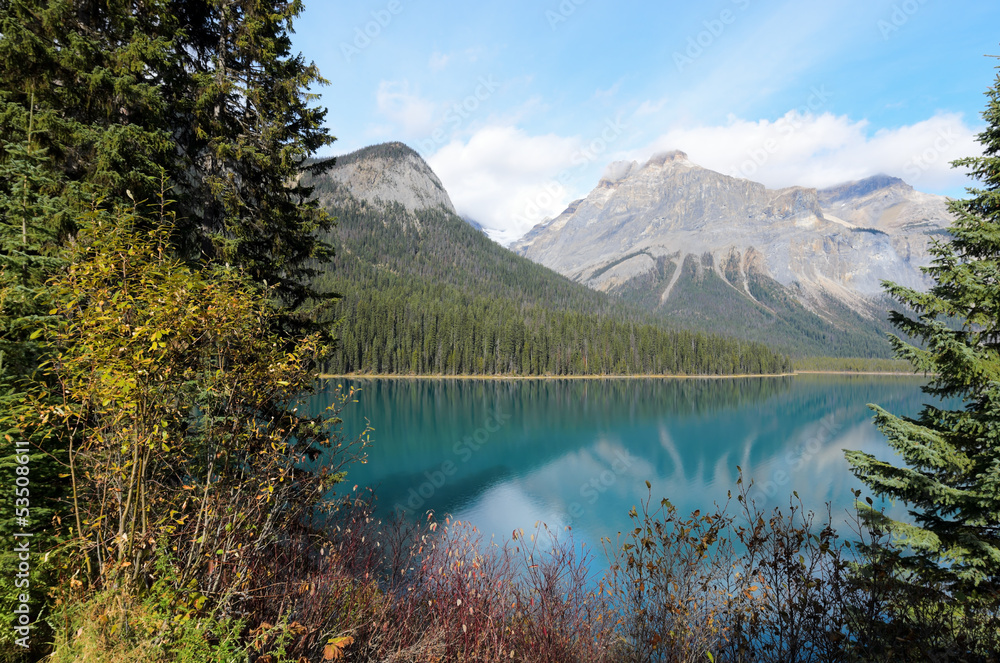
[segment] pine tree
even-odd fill
[[[873,528],[891,532],[911,553],[900,558],[905,572],[900,578],[914,586],[937,586],[948,596],[996,596],[1000,586],[1000,74],[987,94],[986,128],[978,137],[984,156],[955,160],[954,167],[966,167],[983,186],[968,188],[969,198],[952,202],[950,210],[955,216],[950,240],[932,245],[933,262],[925,271],[934,282],[927,293],[885,282],[888,293],[913,313],[892,312],[892,324],[911,342],[894,335],[890,338],[898,357],[908,359],[917,371],[933,376],[924,391],[932,396],[961,398],[965,408],[950,410],[928,404],[916,418],[900,417],[874,405],[875,421],[903,462],[898,465],[859,451],[846,452],[853,471],[876,495],[906,503],[911,518],[906,521],[894,520],[868,506],[861,514]]]
[[[334,141],[323,124],[326,111],[309,105],[317,97],[306,89],[325,83],[316,66],[291,51],[292,21],[302,12],[302,1],[280,2],[273,0],[189,0],[186,4],[210,13],[185,34],[184,45],[196,45],[194,104],[188,125],[182,124],[182,144],[188,155],[182,167],[198,172],[197,185],[178,214],[202,241],[201,252],[214,259],[243,267],[254,280],[275,286],[287,304],[294,308],[317,294],[310,286],[311,265],[330,256],[329,246],[317,238],[317,231],[329,229],[331,221],[315,201],[308,200],[313,189],[298,182],[302,172],[322,173],[333,161],[306,162],[316,150]]]
[[[323,125],[325,110],[313,107],[309,86],[325,83],[315,66],[292,52],[289,31],[303,4],[270,0],[154,0],[142,3],[111,3],[81,0],[40,3],[27,0],[6,0],[0,8],[0,139],[17,143],[32,114],[39,144],[49,155],[62,181],[80,183],[79,194],[89,193],[108,207],[156,200],[164,175],[171,186],[179,223],[175,239],[191,262],[215,262],[243,268],[254,280],[274,286],[284,303],[297,306],[316,294],[310,286],[311,260],[326,258],[330,249],[314,232],[329,226],[329,219],[314,203],[306,202],[312,190],[298,184],[301,172],[324,170],[325,162],[306,164],[312,152],[334,140]]]
[[[171,185],[172,209],[180,220],[171,238],[188,265],[228,264],[269,287],[281,302],[296,307],[316,295],[309,278],[312,260],[328,255],[328,247],[314,232],[329,225],[327,215],[306,200],[311,190],[296,183],[313,151],[332,141],[323,125],[325,111],[313,107],[309,86],[324,83],[315,67],[292,53],[289,32],[303,5],[263,0],[152,0],[138,4],[89,0],[1,0],[0,5],[0,480],[0,502],[8,506],[0,518],[0,534],[8,544],[3,563],[8,562],[13,528],[35,534],[35,553],[50,546],[58,497],[66,485],[64,464],[72,432],[57,437],[40,417],[53,391],[41,366],[54,357],[42,343],[51,305],[47,281],[60,267],[61,244],[77,230],[74,222],[86,208],[135,209],[144,201],[159,200],[165,182]],[[17,442],[30,441],[31,511],[27,527],[14,518],[13,474],[20,462]],[[283,314],[267,318],[269,324],[293,331],[280,336],[290,343],[300,325],[294,316]],[[11,572],[0,578],[0,608],[10,618]],[[40,614],[45,583],[34,583],[35,614]],[[0,658],[11,632],[7,627],[0,638]]]
[[[40,554],[53,546],[57,535],[52,523],[64,495],[64,482],[59,478],[65,456],[62,445],[51,434],[50,426],[41,425],[33,411],[45,394],[38,368],[44,354],[41,331],[52,323],[52,297],[47,280],[64,264],[58,257],[58,185],[49,170],[47,157],[34,143],[30,124],[24,143],[4,143],[5,160],[0,161],[0,505],[0,538],[8,544],[0,554],[0,611],[11,617],[20,596],[25,594],[35,615],[45,599],[49,569],[41,562],[47,558]],[[34,560],[27,589],[15,587],[15,570],[20,562],[13,545],[27,541]],[[17,637],[9,626],[0,635],[0,649],[11,644],[10,640]],[[32,538],[15,541],[14,533],[26,533]]]

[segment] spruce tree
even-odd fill
[[[7,0],[0,4],[0,139],[17,143],[32,115],[38,140],[64,182],[74,182],[107,207],[157,200],[165,176],[179,221],[175,240],[192,263],[215,262],[242,268],[255,280],[275,287],[283,302],[295,307],[316,294],[309,285],[313,260],[325,258],[330,250],[314,231],[328,227],[329,219],[309,198],[312,190],[298,183],[302,171],[322,171],[326,162],[306,162],[313,152],[334,140],[323,125],[326,110],[314,107],[309,87],[325,83],[315,66],[291,51],[292,20],[301,13],[303,3],[268,0],[154,0],[142,3],[113,3],[79,0],[38,3],[31,0]]]
[[[954,411],[927,404],[917,418],[900,417],[874,405],[875,421],[903,462],[897,464],[860,451],[846,452],[853,471],[876,495],[906,504],[910,518],[897,521],[868,506],[861,514],[872,527],[891,532],[907,553],[899,559],[904,571],[900,578],[914,587],[935,587],[951,598],[965,596],[995,597],[1000,589],[1000,75],[987,94],[986,129],[978,136],[984,155],[956,160],[952,165],[966,168],[982,185],[968,189],[969,197],[951,202],[950,209],[955,217],[949,240],[932,244],[932,264],[924,270],[934,283],[927,293],[885,282],[887,292],[911,313],[892,312],[891,322],[907,339],[890,336],[897,356],[909,360],[915,369],[932,377],[924,391],[934,397],[959,398],[965,406]]]
[[[51,309],[47,280],[60,269],[61,248],[76,232],[74,221],[88,208],[123,209],[158,200],[166,182],[179,221],[172,239],[188,264],[224,263],[271,287],[282,303],[296,307],[315,295],[309,280],[312,261],[329,253],[315,231],[328,226],[328,218],[307,199],[311,190],[296,183],[312,152],[333,140],[323,126],[325,111],[313,107],[309,87],[323,82],[315,66],[292,53],[289,32],[303,5],[265,0],[152,0],[138,4],[89,0],[0,0],[0,471],[1,535],[8,551],[0,560],[7,564],[13,531],[33,533],[35,553],[50,547],[65,479],[65,459],[72,431],[56,438],[53,427],[38,416],[52,396],[51,371],[39,370],[54,358],[43,343]],[[13,477],[24,441],[30,442],[31,510],[26,526],[15,518]],[[10,619],[11,578],[6,569],[0,582],[0,608]],[[32,584],[33,614],[44,620],[44,583]],[[270,324],[300,330],[299,318],[286,314],[270,318]],[[12,632],[5,627],[0,638],[0,658]],[[63,518],[63,533],[71,521]]]
[[[45,568],[43,553],[54,545],[58,529],[52,526],[64,494],[64,482],[59,477],[65,457],[62,444],[51,435],[51,428],[38,420],[34,410],[47,393],[38,367],[45,355],[41,331],[53,323],[51,291],[47,281],[63,264],[58,255],[58,184],[49,170],[46,155],[35,145],[29,129],[25,143],[8,143],[3,146],[7,158],[0,162],[0,506],[0,538],[6,545],[0,553],[0,609],[11,621],[20,596],[27,595],[32,615],[41,617],[51,567]],[[16,586],[16,570],[20,561],[13,547],[26,541],[33,556],[28,588]],[[0,635],[0,653],[17,637],[8,623]],[[44,619],[35,622],[41,644]],[[14,539],[15,533],[24,533],[31,536]],[[21,476],[22,487],[15,481]]]

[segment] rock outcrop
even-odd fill
[[[511,247],[529,258],[596,289],[607,291],[656,289],[639,293],[644,301],[666,304],[689,256],[696,274],[708,268],[746,299],[754,300],[749,275],[771,279],[806,308],[824,317],[841,305],[862,316],[873,317],[881,312],[873,303],[881,298],[884,278],[916,288],[927,284],[919,268],[929,263],[928,244],[933,235],[943,235],[950,221],[945,198],[917,192],[900,179],[880,175],[822,190],[800,187],[770,190],[762,184],[721,174],[693,164],[682,151],[658,154],[644,163],[614,162],[587,198],[572,203],[562,214],[537,226]]]
[[[410,212],[441,207],[452,214],[456,213],[454,206],[438,177],[418,154],[403,143],[393,142],[364,148],[343,156],[337,157],[335,166],[325,174],[328,180],[344,187],[354,198],[373,203],[400,203]]]

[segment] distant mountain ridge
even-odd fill
[[[788,371],[788,359],[759,344],[744,343],[691,331],[679,331],[645,310],[574,282],[503,247],[457,215],[437,177],[414,151],[398,142],[366,148],[340,158],[325,174],[305,175],[303,183],[314,187],[314,196],[338,222],[326,236],[336,252],[314,283],[319,289],[341,293],[338,353],[326,368],[328,372],[439,374],[540,374],[772,373]]]
[[[888,346],[882,339],[886,306],[881,284],[886,279],[921,289],[928,283],[919,268],[929,263],[928,244],[950,224],[946,198],[917,192],[899,178],[879,175],[821,190],[799,186],[772,190],[759,183],[724,175],[693,164],[682,151],[659,153],[645,163],[623,162],[612,164],[587,198],[572,202],[562,214],[538,225],[511,247],[519,253],[594,289],[619,294],[690,328],[713,329],[777,343],[800,352],[850,354],[852,344],[861,354],[887,354]]]

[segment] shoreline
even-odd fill
[[[793,373],[797,375],[814,374],[827,375],[825,374],[836,375],[862,375],[885,376],[918,377],[928,377],[911,371],[842,371],[830,370],[802,370]]]
[[[818,371],[805,370],[779,374],[736,374],[728,375],[640,374],[618,375],[487,375],[449,375],[435,374],[423,375],[391,374],[317,374],[318,379],[390,379],[435,380],[453,379],[458,380],[598,380],[621,379],[720,379],[794,377],[798,375],[840,375],[922,377],[910,372],[846,371]]]

